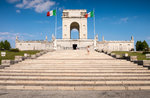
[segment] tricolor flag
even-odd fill
[[[47,16],[56,16],[56,10],[52,10],[52,11],[47,12]]]
[[[85,15],[85,18],[92,17],[94,17],[94,11],[92,11],[88,13]]]

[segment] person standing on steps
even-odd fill
[[[87,50],[88,56],[90,53],[90,45],[89,47],[88,45]]]

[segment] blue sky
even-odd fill
[[[150,46],[150,0],[0,0],[0,40],[4,40],[6,39],[10,41],[13,47],[15,46],[15,36],[18,35],[20,40],[44,40],[46,35],[48,36],[48,40],[51,40],[51,35],[55,32],[54,25],[55,21],[55,17],[46,17],[46,13],[47,11],[55,9],[57,6],[58,10],[57,16],[58,14],[57,38],[61,38],[62,36],[62,29],[61,31],[62,22],[61,17],[63,8],[64,9],[87,9],[88,12],[93,10],[93,8],[95,9],[96,27],[96,34],[98,34],[99,38],[99,40],[102,40],[102,36],[104,36],[106,41],[107,40],[130,40],[132,35],[134,36],[135,40],[135,41],[139,40],[143,41],[144,40],[146,40]],[[88,38],[93,38],[93,18],[88,18]]]

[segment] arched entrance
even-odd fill
[[[72,24],[71,22],[70,29],[70,38],[73,39],[80,39],[80,28],[78,23],[77,22],[73,22]]]

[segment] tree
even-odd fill
[[[9,42],[6,40],[4,42],[4,49],[6,50],[10,50],[11,46]]]
[[[0,50],[4,49],[4,42],[2,40],[0,43]]]
[[[145,40],[142,42],[143,51],[148,51],[149,50],[149,46]]]
[[[144,40],[143,42],[139,41],[137,41],[136,46],[136,50],[139,51],[148,51],[149,47],[146,41]]]
[[[141,41],[137,41],[136,46],[136,51],[142,51],[143,50],[142,47],[142,42]]]

